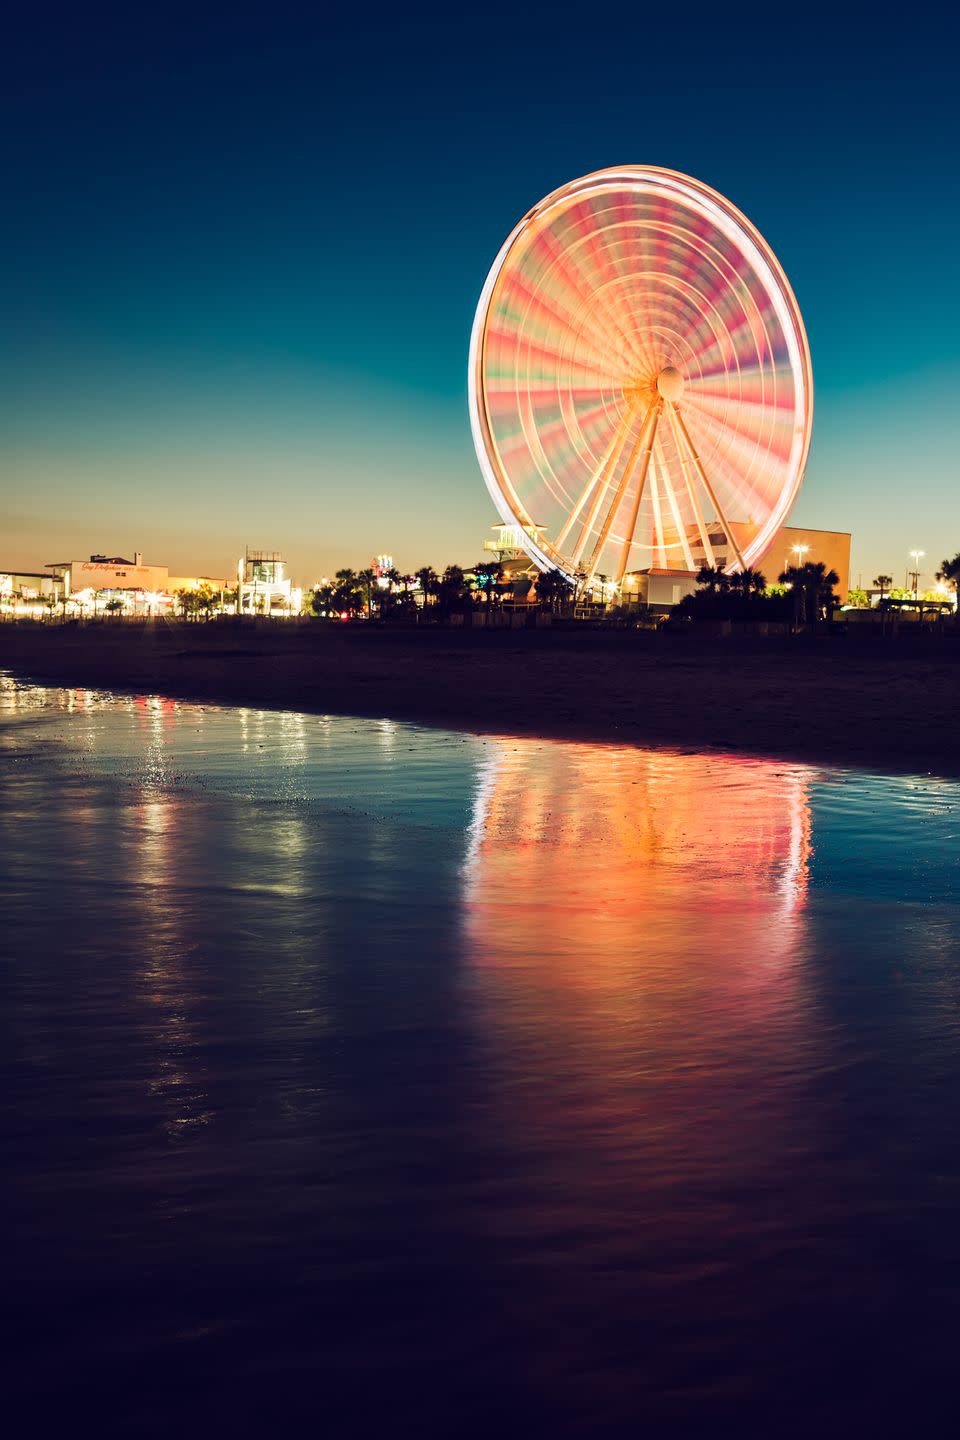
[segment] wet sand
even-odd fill
[[[241,625],[231,622],[189,625],[160,622],[144,625],[0,626],[0,666],[48,683],[154,693],[219,703],[401,719],[471,731],[739,751],[868,768],[960,774],[957,721],[960,710],[960,634],[906,635],[894,640],[837,635],[783,639],[720,639],[687,632],[661,634],[574,629],[500,630],[333,628],[310,623]]]

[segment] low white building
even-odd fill
[[[0,618],[43,618],[62,602],[65,593],[63,581],[58,577],[45,572],[32,572],[0,569]]]
[[[291,581],[285,574],[285,562],[279,551],[247,551],[238,563],[237,579],[238,609],[239,614],[262,615],[288,615],[299,614],[302,608],[303,588],[293,586]]]
[[[66,597],[72,600],[83,614],[100,614],[111,602],[120,601],[124,609],[135,613],[150,614],[168,607],[169,573],[167,565],[144,565],[142,553],[136,551],[132,561],[120,556],[92,555],[86,560],[73,560],[49,563],[47,567],[63,585]]]

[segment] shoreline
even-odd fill
[[[960,776],[960,644],[951,637],[914,637],[890,644],[851,643],[848,636],[796,637],[785,641],[705,639],[694,635],[563,630],[503,631],[278,625],[107,624],[94,627],[0,625],[0,667],[34,683],[163,695],[192,702],[396,720],[473,733],[685,750],[694,749],[883,772]]]

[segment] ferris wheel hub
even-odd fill
[[[657,388],[661,397],[666,400],[675,403],[679,402],[682,396],[684,388],[684,379],[680,372],[674,367],[668,366],[661,371],[657,378]]]

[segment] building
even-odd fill
[[[772,583],[787,567],[801,563],[823,563],[828,571],[833,569],[839,578],[835,591],[841,603],[845,603],[849,594],[851,533],[784,526],[776,532],[762,559],[755,568],[760,568]]]
[[[838,576],[836,593],[842,604],[846,602],[849,585],[851,535],[847,532],[836,532],[785,526],[776,531],[764,553],[752,566],[765,575],[769,583],[776,583],[779,575],[789,567],[800,564],[822,562],[827,570],[834,570]],[[691,532],[687,537],[694,570],[682,570],[674,573],[691,577],[704,564],[724,569],[736,560],[730,540],[717,522],[709,522],[706,528],[712,554],[707,554],[701,537]],[[734,522],[730,525],[741,552],[755,536],[757,527],[747,522]],[[685,593],[694,587],[691,579]]]
[[[63,601],[66,592],[61,577],[46,573],[9,570],[0,570],[0,618],[42,618]]]
[[[48,563],[47,568],[64,585],[65,595],[80,613],[98,614],[118,600],[123,611],[140,614],[158,614],[169,602],[169,574],[167,565],[144,565],[142,552],[135,552],[133,561],[117,555],[93,554],[88,559]]]
[[[834,570],[839,577],[835,592],[841,604],[846,602],[849,591],[850,554],[851,538],[850,533],[824,531],[785,526],[776,532],[764,556],[753,566],[766,576],[768,584],[776,583],[780,574],[791,566],[807,563],[823,563],[827,571]],[[723,531],[712,524],[707,533],[713,555],[707,557],[701,540],[688,537],[696,569],[675,569],[665,566],[647,568],[624,577],[622,596],[627,603],[642,603],[661,611],[669,610],[697,589],[697,571],[700,566],[710,564],[724,570],[734,559],[729,542]],[[740,548],[751,539],[749,527],[732,522],[735,537]]]
[[[497,562],[518,561],[525,563],[527,554],[525,546],[526,538],[537,539],[544,527],[535,525],[525,526],[500,523],[493,526],[494,539],[484,539],[482,548],[485,553],[495,555]]]
[[[668,527],[660,562],[625,575],[620,592],[626,603],[642,603],[666,611],[696,589],[696,572],[705,565],[724,570],[737,560],[729,539],[718,521],[709,521],[705,527],[710,552],[694,526],[681,541]],[[753,566],[765,575],[769,584],[776,583],[780,574],[792,565],[821,562],[839,576],[835,592],[842,605],[847,601],[849,590],[851,533],[784,526],[777,530],[762,557]],[[500,524],[493,526],[495,539],[483,541],[483,549],[503,563],[518,559],[517,574],[528,564],[523,546],[523,527]],[[758,527],[747,522],[731,522],[734,538],[741,551],[754,538]],[[692,565],[673,568],[669,563],[668,552],[674,552],[683,543]],[[604,586],[604,599],[615,599],[618,587],[610,580]],[[529,527],[528,535],[541,527]]]
[[[92,555],[86,560],[70,560],[63,562],[49,562],[46,568],[63,581],[68,594],[75,595],[84,591],[99,592],[130,591],[159,592],[165,590],[168,578],[168,566],[144,565],[142,553],[136,551],[133,560],[99,554]]]
[[[166,565],[145,565],[141,552],[136,552],[132,561],[121,556],[91,555],[89,559],[50,563],[47,569],[53,573],[45,578],[61,588],[74,614],[99,615],[109,608],[111,612],[141,616],[170,614],[175,609],[177,591],[199,589],[204,586],[221,593],[233,585],[224,577],[200,576],[171,576]]]
[[[300,613],[302,607],[302,588],[292,586],[291,580],[285,576],[285,562],[281,554],[275,551],[248,550],[238,562],[237,581],[237,613],[255,615],[288,615]]]

